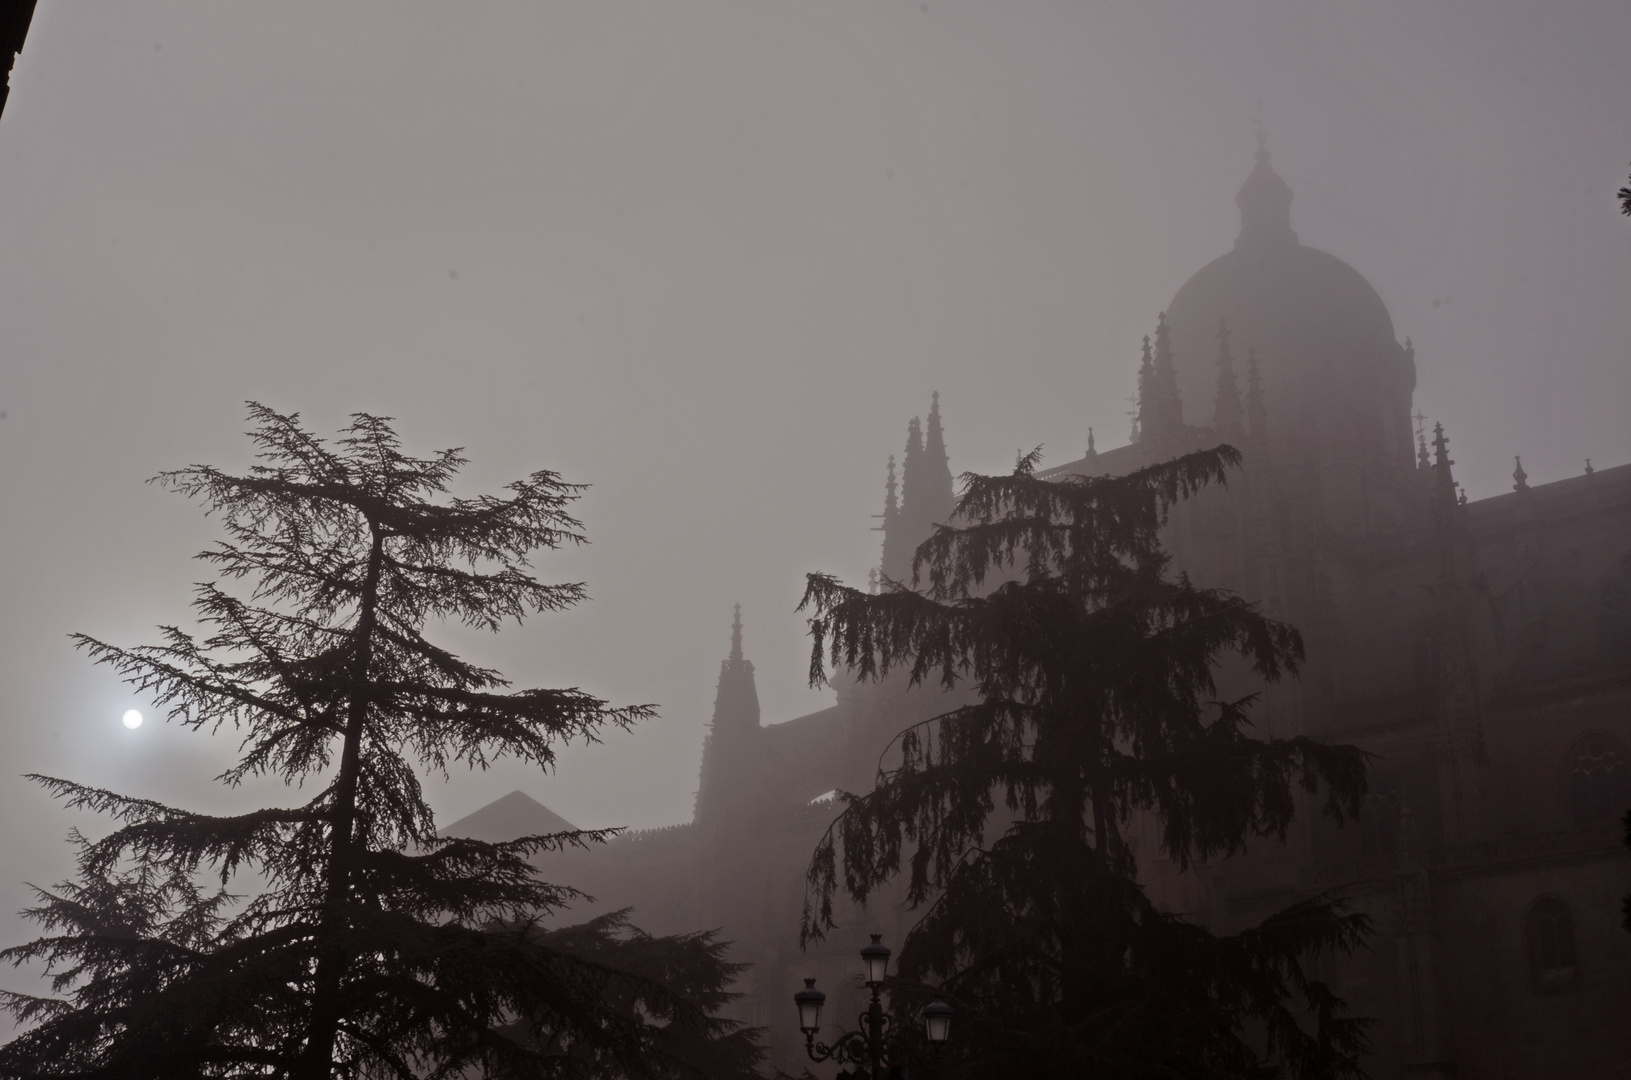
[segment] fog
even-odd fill
[[[197,508],[142,481],[191,462],[246,466],[244,400],[255,399],[332,431],[355,409],[392,415],[411,450],[464,446],[472,461],[459,491],[473,495],[541,467],[592,485],[580,506],[593,546],[538,560],[544,578],[587,581],[593,602],[492,638],[457,632],[455,645],[526,685],[575,685],[618,701],[659,703],[661,720],[563,753],[553,776],[512,764],[435,782],[432,805],[449,820],[519,787],[580,827],[689,821],[701,744],[736,602],[767,723],[828,705],[831,692],[807,689],[801,575],[821,569],[858,581],[876,561],[885,461],[939,391],[953,469],[998,470],[1039,442],[1055,463],[1127,441],[1140,339],[1187,276],[1231,245],[1259,125],[1295,198],[1292,221],[1303,243],[1337,254],[1367,276],[1417,349],[1417,407],[1448,430],[1460,478],[1473,499],[1505,491],[1518,453],[1533,485],[1631,460],[1631,229],[1613,200],[1631,158],[1631,6],[1613,1],[1494,6],[1468,3],[909,3],[163,4],[40,4],[0,130],[0,721],[7,778],[0,778],[0,938],[18,940],[24,881],[50,882],[67,870],[69,818],[18,774],[38,771],[209,809],[265,797],[212,786],[237,741],[118,721],[140,698],[71,650],[71,630],[129,645],[154,640],[156,623],[186,621],[194,554],[216,535]]]

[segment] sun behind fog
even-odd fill
[[[140,727],[143,721],[143,715],[139,710],[133,709],[126,710],[122,717],[122,721],[125,727],[132,730]]]

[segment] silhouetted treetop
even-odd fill
[[[160,475],[158,482],[202,502],[226,537],[201,555],[221,580],[197,585],[193,606],[202,632],[163,626],[161,644],[126,648],[79,635],[77,643],[124,676],[185,728],[237,732],[239,759],[219,777],[229,785],[264,774],[316,792],[302,804],[215,817],[49,777],[35,778],[70,806],[109,815],[119,824],[99,840],[75,834],[78,876],[39,895],[30,915],[49,935],[0,955],[46,965],[55,997],[6,996],[12,1014],[34,1026],[0,1050],[0,1075],[80,1077],[416,1077],[691,1077],[748,1075],[759,1055],[754,1034],[714,1015],[737,971],[710,934],[655,939],[630,927],[622,913],[571,929],[541,925],[580,894],[538,879],[531,860],[540,852],[603,841],[607,831],[572,831],[496,843],[438,836],[417,770],[486,765],[506,754],[548,768],[559,745],[652,716],[650,706],[615,706],[578,688],[513,690],[499,672],[465,661],[425,636],[440,621],[490,629],[584,600],[582,583],[544,584],[530,575],[529,553],[585,542],[569,508],[584,488],[545,470],[509,485],[502,497],[451,498],[447,489],[466,459],[455,449],[422,458],[404,453],[388,419],[359,413],[332,444],[303,429],[296,417],[251,404],[258,463],[240,476],[202,465]]]
[[[929,977],[956,1000],[968,1042],[960,1075],[1255,1076],[1275,1063],[1302,1077],[1357,1074],[1364,1030],[1301,965],[1314,952],[1355,948],[1368,925],[1327,898],[1309,898],[1245,934],[1221,937],[1154,907],[1138,884],[1133,830],[1148,833],[1175,864],[1240,853],[1252,839],[1284,840],[1304,793],[1338,821],[1357,815],[1366,790],[1364,753],[1303,736],[1263,738],[1250,731],[1255,694],[1220,701],[1219,673],[1223,664],[1268,683],[1296,670],[1304,655],[1301,635],[1231,591],[1201,587],[1171,569],[1158,535],[1172,504],[1224,479],[1241,454],[1223,445],[1115,477],[1037,476],[1038,452],[1022,456],[1008,476],[965,475],[955,517],[916,549],[912,586],[887,579],[877,594],[846,586],[829,575],[809,574],[803,606],[811,612],[811,681],[822,682],[830,665],[867,680],[904,672],[908,682],[971,687],[978,700],[903,730],[885,752],[871,792],[841,795],[843,810],[811,856],[802,933],[807,942],[835,926],[834,894],[862,903],[902,874],[908,903],[927,908],[902,948],[900,1002],[928,1000],[914,985]]]

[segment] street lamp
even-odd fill
[[[861,950],[865,982],[871,992],[869,1006],[859,1017],[860,1029],[838,1035],[831,1046],[816,1041],[825,994],[815,988],[815,978],[805,978],[805,988],[795,993],[794,1000],[798,1013],[800,1030],[805,1034],[807,1054],[813,1062],[835,1061],[840,1064],[866,1062],[870,1080],[885,1080],[885,1065],[900,1065],[906,1049],[898,1036],[887,1032],[890,1020],[882,1008],[880,993],[886,974],[890,950],[881,943],[881,935],[874,934],[870,944]],[[922,1015],[927,1040],[937,1048],[948,1040],[953,1009],[943,1001],[936,1001],[924,1008]]]
[[[924,1008],[922,1016],[925,1026],[927,1039],[930,1043],[938,1045],[948,1041],[953,1010],[947,1003],[936,1000]]]
[[[800,1016],[800,1030],[811,1036],[819,1030],[820,1015],[825,999],[825,994],[821,991],[814,989],[815,978],[805,978],[805,989],[798,992],[793,996]]]
[[[865,970],[865,982],[870,987],[881,985],[885,980],[888,962],[891,952],[889,948],[881,944],[881,934],[872,934],[871,943],[860,951]]]

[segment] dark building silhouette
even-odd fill
[[[1221,932],[1243,928],[1296,900],[1331,889],[1345,891],[1376,923],[1370,949],[1321,970],[1358,1014],[1376,1018],[1373,1077],[1624,1077],[1631,1057],[1631,936],[1619,929],[1619,898],[1631,890],[1631,855],[1620,845],[1617,819],[1631,804],[1631,465],[1530,487],[1519,462],[1513,492],[1469,503],[1456,485],[1448,435],[1411,426],[1416,357],[1373,288],[1344,261],[1300,244],[1290,224],[1291,191],[1262,152],[1239,194],[1240,239],[1181,287],[1142,352],[1135,442],[1060,466],[1054,473],[1116,474],[1228,438],[1246,460],[1227,488],[1209,490],[1175,509],[1164,536],[1178,566],[1204,584],[1236,590],[1304,631],[1309,658],[1301,678],[1266,690],[1254,714],[1260,731],[1356,743],[1373,753],[1372,791],[1360,823],[1339,830],[1307,805],[1288,840],[1182,873],[1162,858],[1154,831],[1130,829],[1146,882],[1157,901]],[[865,790],[893,733],[956,703],[938,691],[836,680],[837,705],[805,717],[763,725],[738,617],[721,674],[692,823],[626,837],[600,852],[559,856],[546,868],[659,932],[718,927],[752,968],[742,984],[741,1018],[768,1028],[774,1064],[797,1072],[801,1052],[790,997],[803,975],[819,976],[835,1019],[859,1010],[853,955],[870,931],[898,943],[915,917],[887,897],[846,917],[832,941],[802,954],[796,941],[806,858],[833,814],[832,790]],[[911,550],[954,505],[937,397],[924,425],[910,421],[898,488],[892,461],[886,485],[881,574],[909,581]]]

